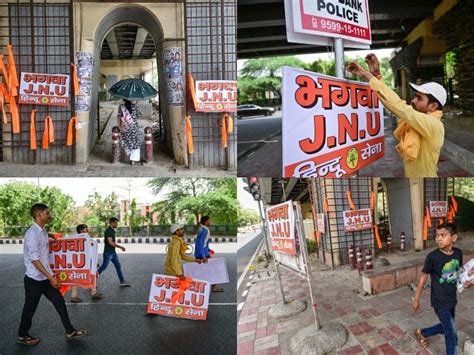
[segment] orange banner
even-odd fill
[[[188,152],[189,154],[193,154],[194,153],[194,149],[192,133],[192,127],[191,122],[189,114],[187,117],[186,115],[186,133]]]
[[[188,98],[188,102],[191,101],[194,111],[197,107],[197,102],[195,89],[195,85],[194,80],[192,76],[192,73],[188,72],[186,75],[187,83],[187,88],[189,95],[190,101]],[[188,106],[188,110],[189,112],[189,108]]]
[[[67,146],[71,146],[73,142],[74,138],[77,143],[78,131],[78,120],[75,116],[71,118],[68,124],[67,136],[67,140],[66,144]],[[74,135],[73,132],[73,128],[74,130]]]
[[[347,191],[346,194],[347,200],[348,198],[349,207],[353,210],[355,210],[355,207],[351,196],[351,192],[349,191]]]
[[[10,78],[12,85],[12,86],[17,87],[19,86],[18,74],[17,73],[16,66],[13,53],[13,48],[11,44],[7,44],[7,48],[9,60],[9,68]]]
[[[227,129],[225,115],[223,115],[222,118],[222,122],[221,131],[223,147],[226,148],[227,148],[228,144],[227,143]]]
[[[12,129],[13,133],[19,133],[20,131],[20,121],[19,116],[18,109],[15,97],[11,96],[10,99],[10,109],[12,125]]]
[[[36,128],[35,123],[35,115],[36,111],[37,110],[33,109],[30,115],[30,149],[32,150],[36,150],[37,148]]]
[[[52,119],[49,115],[45,117],[44,130],[42,142],[42,148],[45,150],[49,149],[49,144],[54,142],[54,128],[52,120]]]
[[[74,95],[77,96],[79,95],[79,84],[77,72],[77,67],[75,64],[71,64],[72,68],[73,83],[74,91]]]
[[[382,243],[379,234],[379,227],[378,225],[374,225],[374,232],[375,238],[377,245],[378,249],[382,249]]]

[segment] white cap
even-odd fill
[[[422,85],[418,85],[411,83],[408,84],[416,91],[425,94],[430,94],[438,100],[440,104],[444,106],[446,102],[447,97],[447,93],[443,86],[437,83],[433,82],[429,82]]]
[[[173,234],[178,230],[183,228],[185,227],[181,224],[172,224],[170,228],[170,232]]]

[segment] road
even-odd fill
[[[209,354],[236,353],[236,272],[237,254],[233,253],[215,253],[226,258],[229,271],[230,283],[222,285],[225,292],[211,294],[208,317],[206,321],[184,320],[159,316],[147,316],[145,310],[149,292],[152,273],[164,273],[165,254],[119,254],[125,278],[133,285],[125,288],[119,287],[116,273],[112,264],[101,276],[97,285],[104,296],[103,300],[91,301],[86,290],[80,290],[80,295],[84,300],[83,304],[66,304],[74,326],[87,328],[91,333],[82,338],[69,342],[64,341],[64,331],[58,316],[49,301],[43,297],[33,319],[31,335],[39,337],[42,342],[32,349],[14,343],[24,300],[23,280],[24,270],[23,258],[21,254],[0,254],[1,285],[0,292],[0,328],[2,332],[0,339],[0,354],[22,353],[37,354],[53,353],[92,354],[129,354],[133,353],[154,354],[200,354],[205,353]],[[69,293],[65,298],[68,303]]]
[[[270,137],[281,131],[281,125],[282,115],[281,111],[278,111],[272,116],[267,117],[263,116],[258,116],[241,119],[237,121],[238,129],[238,159],[244,158],[253,150],[255,150],[258,146],[270,141],[271,142],[275,140]]]

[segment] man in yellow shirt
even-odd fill
[[[194,257],[186,255],[187,243],[183,238],[184,234],[184,226],[179,224],[174,224],[170,227],[170,231],[172,235],[172,238],[168,246],[167,256],[165,264],[165,274],[167,275],[179,277],[181,279],[185,278],[182,267],[181,260],[191,262],[195,262],[202,263],[202,260],[196,259]]]
[[[363,68],[360,64],[353,62],[347,66],[347,70],[368,81],[372,89],[377,92],[378,98],[382,101],[383,105],[399,119],[399,127],[394,131],[395,137],[401,142],[397,146],[397,150],[402,157],[406,177],[437,177],[438,163],[440,152],[444,142],[444,127],[441,121],[443,106],[446,102],[447,92],[440,84],[432,82],[421,85],[410,84],[415,93],[410,106],[392,90],[382,82],[377,57],[373,54],[369,54],[366,58],[370,72]]]

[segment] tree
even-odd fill
[[[77,221],[74,205],[74,201],[70,195],[65,194],[55,187],[41,187],[31,183],[21,182],[10,182],[0,187],[0,217],[3,227],[4,235],[17,235],[22,233],[21,227],[25,227],[31,224],[33,220],[30,214],[30,210],[33,205],[37,203],[43,203],[48,206],[51,214],[51,219],[46,227],[52,231],[60,231],[67,226],[71,224],[75,224]]]
[[[110,217],[117,217],[120,212],[120,205],[118,201],[118,195],[114,192],[104,197],[95,190],[94,193],[90,194],[84,205],[89,209],[90,212],[87,217],[88,218],[95,216],[99,221],[105,225],[107,225]]]
[[[168,221],[174,224],[177,220],[184,219],[189,220],[186,216],[193,215],[194,223],[198,224],[201,216],[206,215],[210,215],[215,223],[228,223],[232,224],[236,222],[236,205],[237,201],[236,182],[236,178],[153,178],[148,183],[154,194],[165,193],[163,200],[153,204],[153,213],[158,213],[158,221]]]
[[[259,214],[256,211],[249,209],[242,208],[239,204],[237,211],[238,226],[241,227],[253,225],[260,223],[261,221]]]

